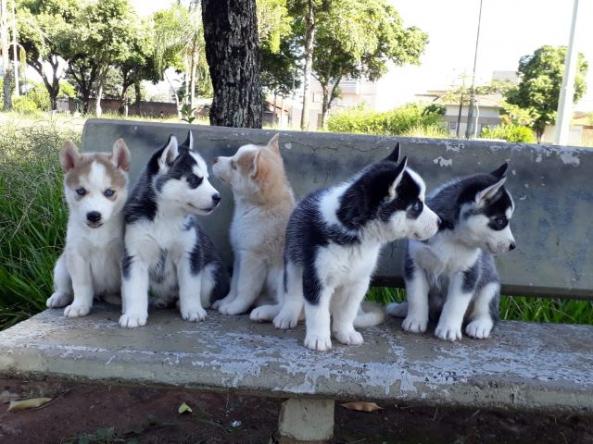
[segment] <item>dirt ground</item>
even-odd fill
[[[273,443],[281,400],[190,391],[179,389],[164,389],[110,385],[75,385],[49,381],[22,382],[0,378],[0,443],[14,444],[69,443],[89,444],[96,443]],[[541,443],[568,444],[593,443],[593,417],[507,413],[461,409],[423,408],[382,404],[383,410],[372,413],[354,412],[338,405],[336,409],[336,431],[333,443],[371,444],[376,443],[452,443],[458,444],[489,443]],[[53,400],[40,409],[8,412],[8,401],[12,398],[24,399],[49,396]],[[183,402],[193,409],[192,413],[178,414],[178,408]]]

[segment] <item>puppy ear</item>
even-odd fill
[[[278,154],[280,154],[279,141],[279,133],[277,133],[268,141],[267,146],[270,150]]]
[[[383,161],[389,161],[397,163],[399,159],[400,153],[400,146],[399,142],[397,142],[395,147],[392,151]]]
[[[182,145],[183,146],[187,147],[189,151],[193,151],[193,135],[191,130],[189,130],[186,139]]]
[[[129,171],[130,152],[124,140],[121,138],[116,140],[113,146],[111,159],[113,164],[119,169],[125,171]]]
[[[493,184],[482,190],[477,192],[475,199],[476,204],[480,205],[486,201],[492,199],[504,184],[506,181],[506,177],[502,177],[500,180]]]
[[[506,162],[503,164],[498,168],[492,172],[490,174],[500,179],[507,176],[506,175],[507,171],[510,163]]]
[[[404,174],[408,159],[406,155],[402,160],[397,166],[393,172],[393,179],[389,186],[388,190],[388,194],[387,198],[391,201],[396,197],[396,190],[402,179]]]
[[[179,153],[178,144],[176,137],[172,135],[170,135],[169,139],[166,146],[164,148],[159,159],[159,167],[162,169],[166,169],[173,164],[174,160],[178,157]]]
[[[80,157],[77,146],[71,141],[69,140],[64,143],[64,146],[60,153],[60,162],[64,172],[66,173],[73,169],[78,161]]]

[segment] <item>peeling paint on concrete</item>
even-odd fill
[[[560,158],[565,165],[579,166],[580,164],[580,160],[578,156],[573,152],[569,151],[566,151],[559,153]]]
[[[98,306],[88,318],[64,319],[59,310],[49,310],[0,333],[0,373],[15,374],[23,378],[38,375],[75,378],[224,389],[286,397],[313,396],[334,399],[370,399],[401,400],[426,403],[430,405],[453,404],[473,407],[536,408],[593,411],[593,328],[589,326],[552,325],[503,322],[498,325],[492,338],[482,341],[465,338],[460,343],[446,343],[430,335],[412,335],[403,333],[398,322],[390,320],[384,325],[363,330],[365,345],[349,347],[334,343],[334,349],[327,353],[312,352],[302,346],[303,327],[290,331],[278,331],[269,324],[251,323],[247,317],[226,317],[211,311],[206,321],[194,324],[182,321],[175,311],[161,310],[152,312],[147,326],[139,329],[118,329],[115,309]]]
[[[441,156],[439,156],[433,160],[434,163],[439,165],[441,167],[447,167],[452,166],[453,162],[453,160],[451,159],[447,159]]]

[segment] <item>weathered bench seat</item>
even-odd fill
[[[281,435],[304,440],[319,440],[332,435],[334,399],[361,399],[403,401],[417,404],[593,412],[593,327],[512,322],[501,322],[490,339],[446,343],[431,336],[404,334],[395,319],[364,331],[365,345],[356,347],[335,346],[329,353],[312,352],[302,346],[303,327],[288,332],[275,330],[270,324],[254,324],[244,317],[224,317],[211,310],[205,322],[195,324],[182,321],[174,311],[152,311],[147,327],[129,330],[117,326],[118,311],[100,306],[86,319],[64,319],[59,310],[45,312],[0,333],[0,373],[17,377],[50,376],[80,380],[99,380],[223,390],[287,398],[280,419]],[[593,297],[593,222],[593,151],[530,145],[401,138],[401,146],[411,163],[426,179],[430,188],[455,176],[494,169],[504,160],[512,161],[508,183],[518,207],[512,223],[519,249],[498,259],[505,294],[586,298]],[[281,132],[281,146],[290,180],[298,197],[320,187],[340,181],[392,149],[396,138]],[[170,132],[184,139],[189,126],[121,121],[89,120],[84,128],[84,150],[109,150],[115,138],[124,137],[132,152],[132,178],[136,177],[152,151],[162,145]],[[269,131],[192,126],[198,149],[209,163],[218,155],[230,155],[243,143],[264,143],[273,133]],[[232,200],[229,189],[213,180],[223,197],[223,205],[211,216],[201,222],[230,265],[232,257],[227,234],[232,212]],[[401,285],[401,242],[386,247],[374,284]]]

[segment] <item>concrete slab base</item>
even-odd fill
[[[282,404],[279,417],[279,424],[280,444],[296,444],[305,443],[309,444],[326,442],[333,437],[334,423],[334,415],[335,403],[333,400],[321,399],[289,399]]]

